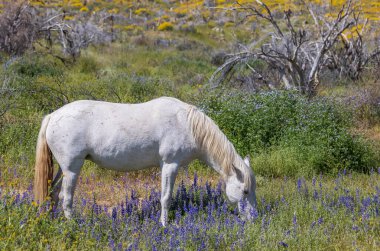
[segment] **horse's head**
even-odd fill
[[[243,161],[240,157],[237,161],[241,163],[235,163],[231,175],[227,177],[225,190],[229,201],[232,203],[238,203],[240,213],[241,213],[249,218],[251,214],[251,210],[257,206],[255,190],[256,188],[256,182],[255,177],[249,163],[249,157],[247,156]],[[238,168],[237,165],[238,165],[244,168]]]

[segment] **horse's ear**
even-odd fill
[[[250,158],[248,154],[244,159],[245,164],[249,167],[250,167]]]

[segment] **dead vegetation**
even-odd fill
[[[264,3],[258,0],[252,5],[246,4],[231,8],[228,10],[248,13],[246,17],[254,16],[258,22],[269,23],[272,28],[271,32],[262,39],[247,45],[239,45],[239,51],[228,55],[227,59],[213,74],[210,81],[212,86],[215,87],[235,76],[240,80],[243,70],[250,72],[245,75],[246,84],[255,90],[266,88],[272,89],[279,88],[298,91],[309,96],[314,96],[323,76],[328,72],[333,73],[340,78],[346,78],[359,79],[362,75],[365,68],[379,63],[380,47],[379,41],[369,41],[366,36],[368,20],[362,20],[360,10],[356,8],[352,0],[347,1],[335,15],[329,15],[312,5],[302,1],[303,10],[298,14],[289,9],[282,13],[274,12]]]

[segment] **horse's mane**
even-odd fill
[[[225,179],[234,172],[234,167],[240,170],[244,177],[245,188],[249,188],[251,185],[251,177],[252,171],[244,163],[241,158],[237,153],[234,147],[224,134],[214,122],[214,121],[194,106],[190,105],[188,109],[187,118],[196,142],[201,149],[209,154],[209,155],[221,168],[223,178]]]

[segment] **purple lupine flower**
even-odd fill
[[[199,250],[205,250],[206,248],[204,241],[201,241],[201,243],[198,249]]]
[[[214,198],[219,198],[220,195],[221,197],[222,191],[222,183],[220,182],[219,181],[217,185],[216,194],[214,195],[219,196]]]
[[[340,204],[342,204],[351,212],[355,211],[354,210],[354,198],[351,196],[339,196],[338,200]]]
[[[298,178],[297,183],[297,188],[298,192],[301,192],[302,184],[302,179],[300,178]]]
[[[117,217],[117,208],[115,207],[113,207],[112,212],[112,220],[115,221],[116,221]]]
[[[258,212],[256,208],[251,208],[250,213],[250,214],[252,218],[252,219],[256,220],[257,219],[259,215],[258,216]]]
[[[267,218],[265,214],[262,219],[262,223],[261,225],[262,229],[266,230],[266,228],[267,230],[269,226],[271,221],[271,219],[270,217],[267,221],[266,218]]]
[[[364,212],[362,215],[362,221],[364,222],[368,220],[370,216],[368,212]]]
[[[319,217],[317,223],[318,221],[318,225],[320,225],[324,222],[323,217]]]
[[[262,221],[261,228],[264,229],[266,228],[266,215],[264,215],[262,219]]]
[[[366,210],[370,205],[372,201],[370,197],[369,197],[362,199],[362,201],[363,209]]]
[[[286,200],[284,196],[281,197],[281,202],[286,205],[287,205],[287,204]]]
[[[294,229],[294,232],[296,232],[297,228],[297,220],[296,213],[295,211],[293,217],[292,221]]]
[[[288,244],[283,241],[281,241],[277,244],[279,244],[279,246],[286,248],[288,248]]]
[[[136,191],[132,189],[131,194],[131,200],[134,200],[138,199],[137,194],[137,192]]]
[[[284,232],[284,234],[285,236],[289,236],[291,232],[292,231],[288,230]]]
[[[356,190],[356,198],[359,202],[360,196],[360,190],[358,187]]]
[[[317,200],[319,199],[319,196],[317,190],[314,189],[313,196],[314,199]]]
[[[113,250],[115,250],[115,243],[113,239],[112,238],[108,238],[110,239],[109,242],[109,247]]]

